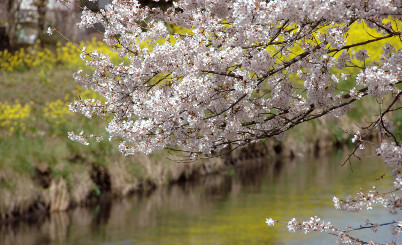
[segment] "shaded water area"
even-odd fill
[[[28,222],[19,222],[5,226],[0,226],[0,245],[43,245],[58,244],[85,245],[96,244],[107,245],[138,244],[232,244],[336,244],[336,237],[319,233],[304,235],[304,233],[288,233],[285,224],[269,227],[265,225],[265,218],[269,217],[286,221],[294,217],[306,219],[317,214],[323,220],[331,220],[333,224],[343,228],[347,225],[358,226],[368,219],[378,222],[390,221],[399,217],[388,214],[386,210],[379,208],[359,213],[347,213],[335,210],[332,201],[333,195],[341,197],[347,194],[354,194],[362,187],[369,188],[374,185],[385,191],[393,182],[387,175],[383,180],[375,180],[385,172],[383,163],[377,158],[369,158],[361,162],[354,162],[351,167],[338,165],[345,159],[345,154],[339,152],[327,157],[309,158],[290,161],[274,161],[268,157],[252,161],[240,168],[229,170],[222,174],[212,175],[159,188],[146,195],[135,195],[129,198],[115,201],[106,200],[92,208],[77,208],[67,212],[54,213],[41,217],[36,217]],[[370,231],[359,232],[362,239],[376,239],[381,242],[392,241],[392,236],[389,227],[381,228],[376,234]]]

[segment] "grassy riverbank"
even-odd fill
[[[71,141],[66,137],[69,131],[85,130],[92,133],[101,133],[106,124],[99,119],[89,120],[81,115],[71,113],[68,109],[68,104],[77,98],[91,98],[99,96],[94,92],[86,91],[79,87],[72,78],[72,74],[83,65],[79,58],[79,50],[70,44],[65,46],[58,46],[55,53],[37,46],[12,54],[3,51],[0,56],[0,66],[1,70],[0,85],[0,219],[12,218],[23,213],[45,210],[63,210],[72,205],[79,205],[95,199],[103,193],[110,192],[117,196],[123,196],[135,190],[151,188],[156,185],[164,184],[202,170],[197,169],[203,166],[199,163],[181,165],[165,160],[166,152],[160,152],[151,156],[124,157],[118,152],[116,144],[106,141],[85,146]],[[93,48],[107,48],[102,43],[94,41],[83,45]]]
[[[64,210],[71,206],[90,203],[103,193],[109,192],[116,196],[124,196],[134,191],[150,189],[154,186],[161,185],[187,178],[195,174],[205,174],[225,169],[238,161],[267,154],[292,156],[329,148],[335,145],[346,145],[350,137],[344,130],[356,131],[358,127],[353,123],[373,107],[376,102],[367,100],[356,107],[345,117],[318,120],[293,129],[281,143],[274,140],[269,140],[263,144],[256,144],[235,153],[231,160],[219,159],[182,164],[167,160],[168,152],[162,151],[149,156],[139,155],[131,157],[124,157],[118,151],[115,143],[104,141],[85,146],[67,139],[67,132],[84,130],[89,133],[100,134],[106,125],[104,121],[97,119],[90,120],[81,115],[71,113],[68,109],[68,104],[77,98],[91,98],[99,96],[94,92],[85,90],[76,85],[72,77],[74,72],[84,66],[79,57],[79,50],[69,43],[66,47],[60,45],[54,50],[42,49],[37,46],[12,54],[1,52],[0,57],[0,220],[13,218],[25,213],[50,210],[51,211]],[[94,41],[83,44],[90,49],[95,48],[108,52],[104,44]],[[394,115],[395,126],[401,129],[402,114]]]

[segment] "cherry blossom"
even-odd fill
[[[52,35],[53,33],[53,29],[50,27],[48,27],[47,32],[48,35]]]
[[[156,8],[143,7],[135,0],[115,0],[99,12],[83,9],[80,27],[91,27],[98,22],[105,27],[104,41],[127,62],[114,65],[108,56],[95,51],[83,51],[82,57],[88,66],[94,69],[93,74],[84,76],[80,71],[73,76],[79,84],[86,88],[95,90],[105,98],[105,102],[86,100],[76,101],[70,107],[71,111],[79,112],[90,118],[93,114],[110,119],[106,130],[111,140],[115,139],[122,142],[119,148],[126,154],[149,153],[165,148],[185,149],[191,151],[197,156],[217,152],[229,146],[236,148],[245,146],[249,143],[274,136],[279,138],[288,130],[301,123],[329,114],[339,117],[348,111],[353,102],[369,95],[376,97],[388,95],[394,96],[399,94],[395,84],[400,83],[402,52],[389,44],[385,45],[382,60],[375,64],[365,63],[366,67],[358,74],[341,74],[341,78],[356,77],[356,87],[346,94],[342,93],[337,89],[339,79],[330,69],[353,66],[353,57],[364,61],[370,56],[363,48],[353,54],[353,48],[369,42],[374,42],[400,35],[400,31],[391,25],[383,26],[383,21],[390,15],[397,15],[399,10],[393,1],[321,1],[315,0],[293,1],[269,1],[183,0],[175,2],[166,12]],[[360,43],[350,44],[346,43],[349,27],[354,22],[364,22],[383,35]],[[170,32],[166,25],[175,25],[190,29],[184,34]],[[295,74],[304,81],[305,94],[292,80],[291,74]],[[296,47],[303,50],[295,52]]]
[[[266,224],[269,226],[273,226],[275,224],[275,220],[274,220],[271,218],[267,218],[266,220]]]

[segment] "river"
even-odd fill
[[[268,157],[251,161],[243,167],[229,170],[222,174],[212,175],[169,186],[161,187],[146,195],[136,195],[120,200],[111,201],[106,199],[96,206],[89,208],[76,208],[67,212],[55,213],[0,227],[0,245],[86,245],[161,244],[165,245],[174,244],[228,244],[232,245],[273,244],[336,244],[336,237],[318,232],[309,234],[287,232],[286,224],[280,224],[270,228],[264,223],[267,217],[287,221],[294,217],[306,219],[317,214],[321,219],[343,228],[347,225],[358,226],[368,219],[378,222],[384,222],[400,218],[389,214],[382,208],[356,213],[346,213],[334,209],[332,201],[333,196],[343,197],[347,194],[353,195],[362,187],[369,188],[375,184],[381,190],[387,190],[393,181],[387,174],[382,180],[375,180],[385,172],[384,165],[378,158],[370,157],[361,162],[355,160],[352,165],[339,166],[345,158],[345,154],[340,151],[329,156],[286,161],[274,161]],[[357,232],[363,240],[376,239],[381,242],[391,241],[393,237],[388,226],[375,233],[368,231]],[[402,242],[401,236],[397,242]]]

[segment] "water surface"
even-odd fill
[[[146,245],[157,244],[169,245],[192,244],[247,244],[336,244],[336,237],[319,233],[304,235],[304,233],[288,233],[285,224],[272,227],[265,226],[265,218],[269,217],[286,221],[294,217],[307,219],[317,214],[323,220],[330,220],[333,224],[343,228],[347,225],[358,226],[368,219],[378,222],[384,222],[400,218],[389,214],[381,208],[359,213],[347,213],[335,210],[332,201],[333,196],[343,197],[347,194],[354,194],[362,187],[369,188],[374,185],[385,191],[392,182],[390,178],[375,180],[385,172],[384,165],[376,158],[370,158],[343,167],[339,165],[346,156],[340,152],[329,157],[308,158],[284,162],[274,161],[268,157],[248,162],[246,167],[229,170],[223,174],[213,175],[187,182],[159,188],[147,195],[137,195],[118,201],[105,201],[93,208],[78,208],[68,212],[54,213],[46,217],[38,218],[30,223],[20,222],[12,225],[0,227],[0,244],[5,245],[84,245],[99,244],[103,245],[142,244]],[[364,239],[376,239],[381,242],[392,241],[392,235],[388,227],[380,229],[376,234],[370,231],[357,233]],[[171,162],[165,164],[177,164]]]

